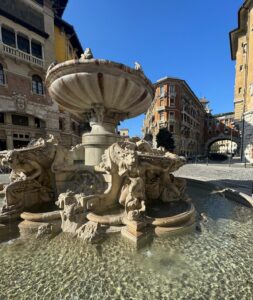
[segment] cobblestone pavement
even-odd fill
[[[224,187],[231,188],[241,191],[249,195],[253,194],[252,193],[253,177],[253,168],[246,168],[230,167],[227,165],[218,165],[220,166],[215,165],[197,164],[198,165],[192,164],[187,164],[174,173],[175,175],[180,177],[197,179],[198,180],[207,181]]]

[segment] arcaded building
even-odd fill
[[[238,28],[230,32],[230,38],[231,54],[232,60],[236,60],[235,73],[234,107],[235,117],[235,122],[240,126],[240,130],[242,134],[242,142],[241,140],[242,149],[241,153],[243,161],[246,157],[247,161],[253,162],[253,71],[252,73],[253,67],[253,0],[246,0],[239,9],[238,14]]]
[[[0,150],[10,149],[24,147],[34,138],[44,137],[49,134],[53,134],[64,143],[68,147],[75,144],[80,141],[80,120],[61,109],[50,97],[45,86],[45,77],[47,69],[52,62],[61,62],[70,59],[79,57],[83,50],[73,27],[62,19],[62,15],[67,4],[67,0],[60,0],[56,1],[48,0],[1,0],[0,3]]]
[[[198,154],[203,153],[204,149],[204,141],[203,137],[204,131],[204,126],[205,110],[203,106],[186,81],[178,78],[165,77],[157,81],[154,85],[156,91],[155,93],[155,97],[149,109],[146,114],[144,122],[143,131],[144,136],[150,133],[153,137],[153,145],[156,146],[156,136],[160,128],[167,128],[172,133],[175,144],[175,153],[187,156],[192,156]]]

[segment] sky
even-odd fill
[[[145,74],[152,82],[156,82],[160,77],[171,76],[186,80],[189,85],[199,98],[205,96],[210,102],[210,106],[214,114],[233,111],[233,102],[235,71],[235,62],[231,60],[229,37],[229,32],[237,27],[238,18],[237,13],[244,0],[114,0],[70,0],[62,18],[74,26],[83,48],[91,48],[95,58],[106,59],[122,63],[134,68],[134,62],[138,61],[142,66]],[[119,128],[129,128],[130,136],[141,135],[141,129],[143,122],[144,114],[135,118],[122,122]]]

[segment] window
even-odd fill
[[[28,126],[28,118],[27,116],[17,115],[13,114],[12,117],[12,124],[17,125],[24,126]]]
[[[72,122],[72,131],[76,131],[76,123],[74,122]]]
[[[176,98],[172,97],[170,99],[170,106],[175,106],[175,99]]]
[[[5,76],[3,68],[3,67],[0,63],[0,85],[4,85],[5,83]]]
[[[34,118],[34,122],[36,127],[39,128],[45,128],[46,126],[46,125],[45,121],[39,118]]]
[[[242,43],[243,53],[245,54],[247,51],[247,43]]]
[[[169,112],[169,118],[170,120],[174,120],[175,118],[175,112]]]
[[[164,99],[161,99],[160,102],[160,106],[164,106]]]
[[[170,85],[169,88],[170,93],[175,93],[176,89],[175,91],[175,85]]]
[[[18,34],[17,37],[17,43],[18,49],[26,53],[30,53],[30,46],[29,39],[25,36],[21,34]]]
[[[31,44],[32,54],[34,56],[40,59],[42,59],[42,46],[39,42],[32,40]]]
[[[34,94],[43,95],[44,91],[43,93],[43,86],[42,79],[37,75],[33,75],[32,78],[32,91]]]
[[[164,86],[160,86],[160,97],[164,97]]]
[[[0,123],[4,123],[5,120],[4,113],[0,113]]]
[[[162,122],[165,118],[163,117],[165,117],[164,112],[160,112],[160,120],[162,120]]]
[[[44,0],[34,0],[35,2],[42,6],[43,6],[44,2]]]
[[[238,93],[240,94],[242,92],[242,88],[240,87],[239,86]]]
[[[242,71],[243,69],[243,65],[240,65],[239,70]]]
[[[4,44],[11,46],[11,47],[16,48],[15,34],[14,30],[5,28],[6,27],[2,27],[2,40]]]
[[[253,96],[253,84],[252,82],[249,86],[250,94],[250,96]]]
[[[62,118],[59,118],[59,128],[60,130],[64,130],[64,122]]]
[[[169,131],[172,133],[174,133],[174,125],[171,124],[169,127]]]

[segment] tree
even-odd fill
[[[166,128],[161,128],[156,136],[157,147],[163,147],[167,150],[171,152],[175,149],[175,146],[173,136],[171,132]]]
[[[152,134],[150,133],[146,133],[144,137],[144,140],[150,143],[151,144],[152,144],[153,138]]]

